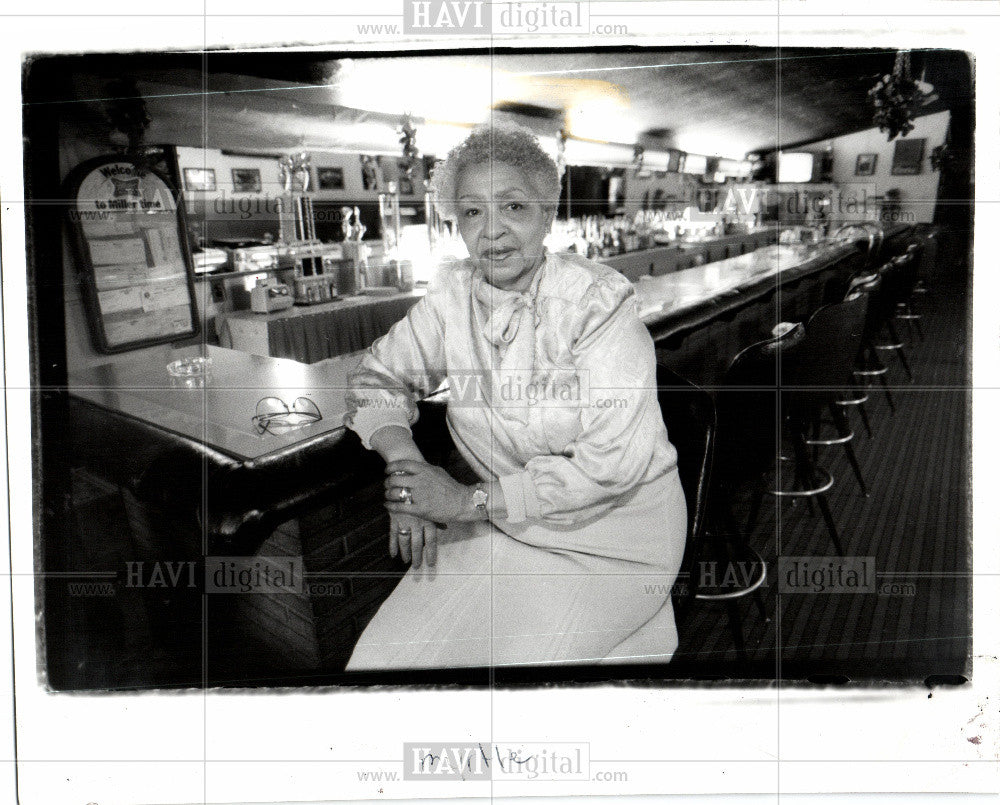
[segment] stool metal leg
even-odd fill
[[[870,497],[854,450],[850,440],[843,441],[843,446],[862,492],[865,497]],[[841,437],[845,439],[853,439],[853,433],[843,411],[838,408],[834,403],[829,406],[837,430]]]
[[[801,433],[794,440],[796,455],[796,463],[802,462],[804,479],[814,488],[819,490],[824,486],[828,488],[832,483],[832,476],[827,484],[821,485],[815,471],[815,467],[810,461],[808,447]],[[838,555],[843,556],[844,552],[839,535],[825,496],[825,488],[809,497],[815,496],[829,533]]]
[[[900,345],[893,350],[898,357],[902,365],[907,378],[908,382],[913,383],[913,377],[905,352],[904,346],[891,320],[886,321],[886,327],[889,332],[894,344]]]
[[[885,375],[883,374],[879,376],[880,385],[881,383],[891,413],[894,414],[896,410],[892,395],[888,384]]]
[[[743,622],[737,599],[726,599],[729,626],[735,646],[738,660],[745,664],[748,660],[743,632]],[[713,540],[715,544],[717,561],[723,561],[727,566],[732,558],[730,547],[731,538],[727,539],[722,533],[721,529],[715,528],[713,532]],[[736,525],[735,520],[729,507],[725,505],[723,512],[725,529],[735,538],[738,533],[734,530]]]
[[[858,406],[858,410],[864,424],[869,440],[873,439],[873,433],[869,418],[866,410],[865,403],[861,402]]]
[[[754,591],[753,597],[762,621],[765,624],[769,623],[771,620],[767,612],[763,596],[759,588]]]

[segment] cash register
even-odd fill
[[[250,290],[251,310],[258,313],[269,313],[290,308],[293,304],[293,297],[288,285],[272,277],[258,279],[256,286]]]

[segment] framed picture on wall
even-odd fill
[[[251,168],[234,168],[232,171],[232,179],[234,187],[234,192],[240,193],[253,192],[262,192],[262,186],[260,170]]]
[[[870,176],[874,175],[877,163],[878,154],[874,153],[864,153],[857,156],[855,171],[855,176]]]
[[[399,180],[399,191],[401,195],[413,195],[414,190],[412,181],[409,177],[401,176]]]
[[[195,168],[183,168],[184,185],[186,190],[193,191],[214,191],[216,188],[216,179],[214,169]]]
[[[344,189],[344,178],[343,169],[339,167],[332,167],[322,168],[317,168],[318,190],[340,190]]]
[[[891,171],[892,175],[919,175],[922,171],[922,164],[926,139],[900,139],[895,143],[895,147]]]

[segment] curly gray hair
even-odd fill
[[[554,210],[558,203],[561,187],[560,174],[556,164],[542,148],[536,136],[526,128],[510,121],[497,121],[476,127],[465,140],[449,152],[446,159],[435,167],[431,184],[437,192],[437,206],[444,218],[456,218],[457,184],[461,171],[470,166],[493,162],[499,162],[519,168],[529,177],[543,205]]]

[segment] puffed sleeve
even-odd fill
[[[633,286],[623,277],[601,277],[593,283],[583,297],[571,352],[578,372],[589,384],[589,399],[581,400],[581,432],[561,455],[543,455],[530,458],[522,472],[499,477],[511,522],[535,518],[552,524],[572,525],[605,513],[619,502],[620,498],[645,479],[652,463],[661,464],[665,471],[677,458],[667,439],[656,396],[654,343],[638,316]]]
[[[371,449],[370,439],[374,433],[385,426],[398,425],[407,429],[418,417],[416,401],[437,389],[446,377],[444,341],[443,292],[433,288],[426,296],[411,307],[406,316],[394,325],[386,335],[376,340],[349,377],[346,398],[348,410],[344,418],[345,425],[356,432],[366,448]]]

